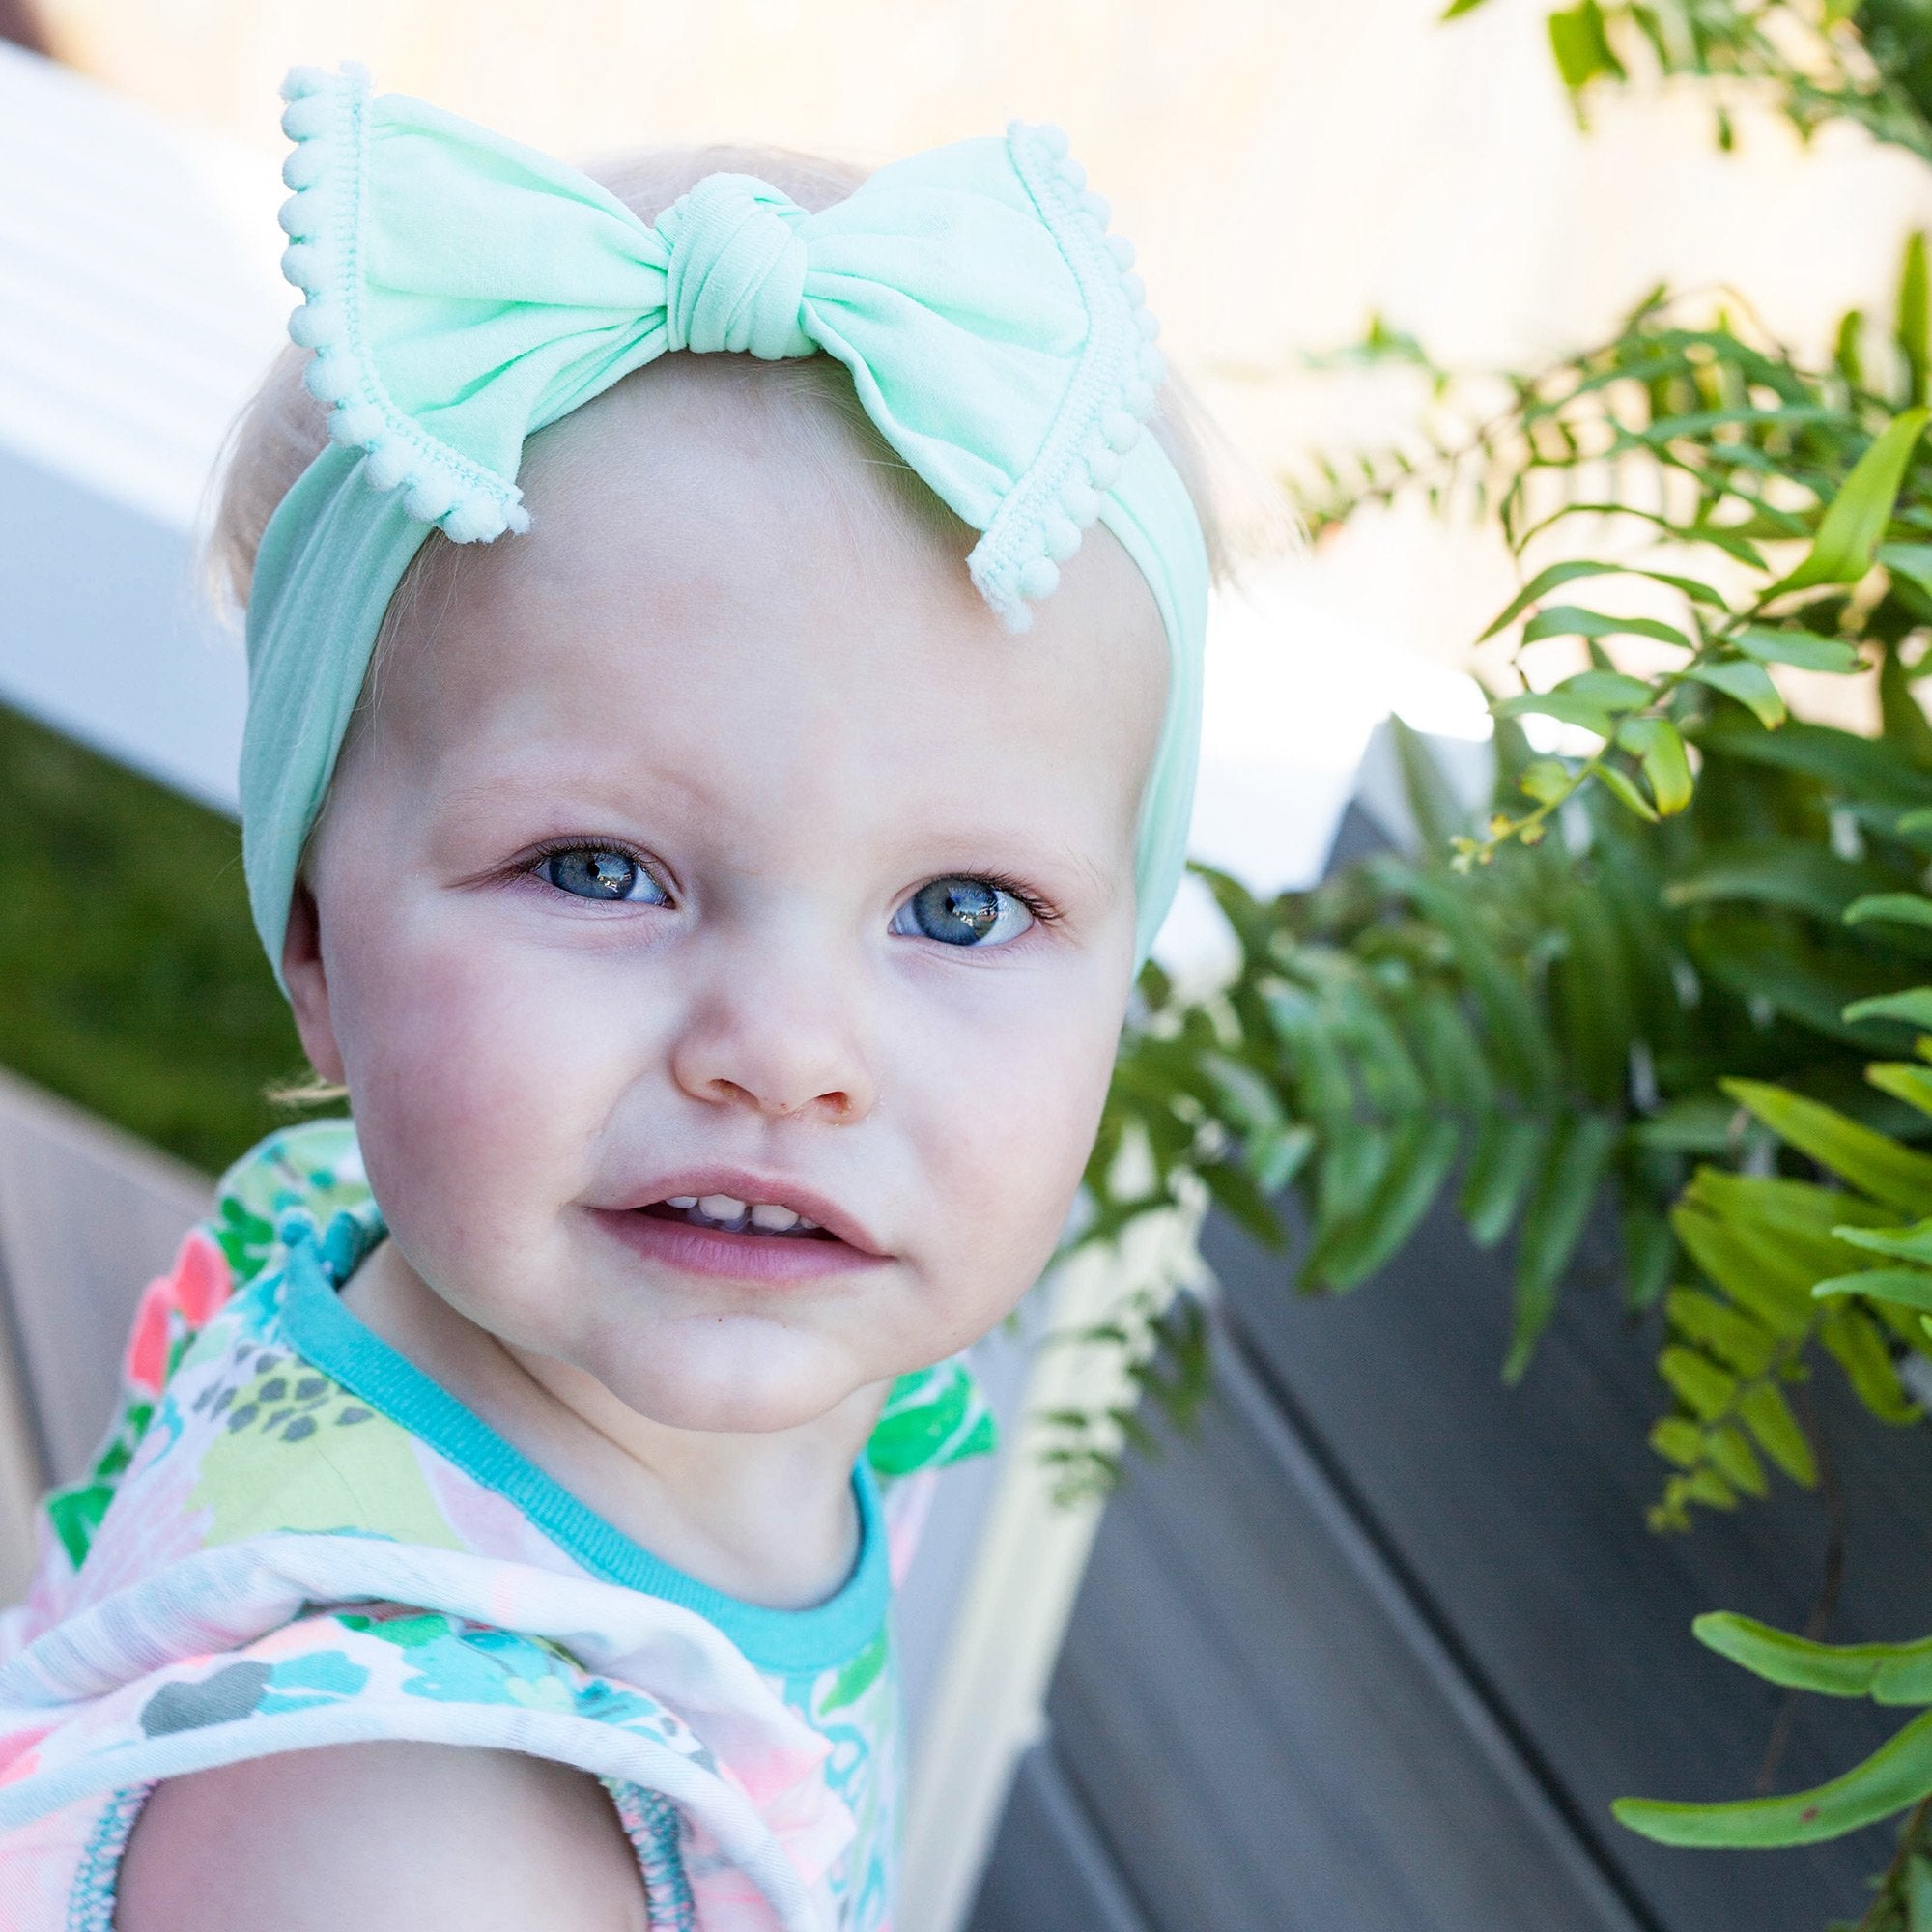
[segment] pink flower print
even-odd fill
[[[162,1275],[152,1280],[142,1293],[131,1329],[123,1372],[126,1385],[153,1397],[159,1394],[166,1376],[169,1334],[169,1317],[173,1305],[172,1281]]]
[[[129,1338],[123,1375],[128,1386],[152,1396],[159,1394],[166,1378],[174,1316],[180,1314],[188,1333],[201,1329],[232,1293],[232,1275],[219,1247],[198,1227],[185,1236],[170,1272],[153,1279],[141,1294]]]
[[[178,1253],[172,1276],[175,1303],[191,1330],[200,1330],[223,1305],[233,1291],[233,1281],[228,1263],[219,1246],[198,1226],[186,1235]]]

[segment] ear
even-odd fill
[[[284,940],[282,969],[300,1040],[312,1067],[323,1080],[339,1085],[346,1081],[344,1063],[333,1033],[327,975],[323,957],[318,907],[309,885],[298,878],[294,888]]]

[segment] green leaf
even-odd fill
[[[1492,1246],[1507,1233],[1537,1166],[1544,1143],[1546,1124],[1533,1119],[1492,1112],[1483,1120],[1458,1205],[1473,1239],[1481,1246]]]
[[[1582,0],[1580,5],[1549,14],[1547,24],[1550,45],[1563,81],[1573,94],[1600,75],[1621,80],[1626,77],[1625,70],[1608,43],[1604,15],[1598,0]]]
[[[1932,544],[1915,543],[1891,543],[1881,546],[1877,554],[1877,560],[1895,576],[1902,577],[1932,597]]]
[[[1818,1333],[1821,1343],[1835,1359],[1861,1404],[1879,1420],[1897,1426],[1907,1426],[1919,1420],[1921,1413],[1904,1393],[1883,1333],[1867,1312],[1854,1302],[1834,1298],[1824,1302]]]
[[[1904,1890],[1907,1918],[1906,1932],[1932,1932],[1932,1861],[1915,1852],[1907,1858],[1904,1870]]]
[[[1564,680],[1557,690],[1612,713],[1636,709],[1650,702],[1654,695],[1652,686],[1645,680],[1611,670],[1594,669],[1577,673]]]
[[[1789,1145],[1871,1197],[1918,1217],[1932,1214],[1932,1158],[1918,1152],[1823,1104],[1766,1083],[1729,1078],[1719,1085]]]
[[[1926,1219],[1902,1229],[1841,1226],[1833,1230],[1836,1237],[1854,1246],[1877,1253],[1932,1266],[1932,1219]]]
[[[1932,1638],[1898,1644],[1830,1645],[1793,1635],[1750,1618],[1728,1612],[1715,1612],[1696,1617],[1691,1628],[1698,1640],[1722,1657],[1775,1685],[1837,1697],[1867,1697],[1888,1706],[1932,1705]]]
[[[1766,1380],[1740,1391],[1735,1405],[1736,1412],[1768,1457],[1793,1480],[1807,1489],[1816,1487],[1818,1473],[1811,1444],[1791,1410],[1779,1387]]]
[[[1882,893],[1864,895],[1844,909],[1842,917],[1845,923],[1854,924],[1875,920],[1932,928],[1932,898],[1914,893]]]
[[[1907,365],[1909,399],[1918,404],[1932,399],[1928,394],[1928,361],[1932,361],[1932,304],[1928,303],[1926,238],[1922,231],[1911,234],[1904,254],[1898,301],[1896,339]]]
[[[1898,415],[1863,453],[1825,511],[1810,552],[1793,572],[1765,594],[1769,597],[1824,583],[1857,583],[1872,566],[1889,522],[1906,468],[1926,423],[1929,412],[1920,406]]]
[[[1479,643],[1498,634],[1526,610],[1553,590],[1568,582],[1594,576],[1620,574],[1619,567],[1611,564],[1581,560],[1571,560],[1550,565],[1539,573],[1517,595],[1477,639]]]
[[[1340,1291],[1351,1289],[1376,1272],[1405,1244],[1439,1191],[1460,1148],[1461,1134],[1454,1121],[1420,1119],[1407,1122],[1397,1134],[1387,1168],[1361,1217],[1327,1231],[1306,1264],[1305,1276]]]
[[[1865,1078],[1874,1087],[1924,1114],[1932,1115],[1932,1070],[1908,1063],[1876,1063],[1865,1067]]]
[[[1659,1373],[1669,1387],[1700,1420],[1708,1423],[1724,1414],[1731,1406],[1738,1388],[1738,1378],[1693,1349],[1675,1345],[1664,1348],[1658,1359]]]
[[[1802,912],[1829,923],[1845,918],[1847,908],[1888,876],[1876,866],[1842,858],[1820,843],[1759,838],[1711,843],[1684,874],[1670,883],[1662,895],[1666,905],[1683,906],[1740,900]]]
[[[1597,775],[1624,807],[1646,823],[1659,822],[1659,813],[1626,773],[1608,762],[1599,766]]]
[[[1932,987],[1918,987],[1895,994],[1861,1000],[1846,1007],[1844,1016],[1847,1021],[1857,1023],[1872,1020],[1893,1020],[1923,1029],[1932,1030]]]
[[[1820,1280],[1812,1289],[1813,1296],[1824,1299],[1853,1294],[1880,1300],[1932,1314],[1932,1271],[1898,1268],[1867,1270]]]
[[[1689,805],[1693,785],[1684,743],[1674,724],[1662,718],[1629,718],[1617,730],[1617,743],[1639,758],[1659,811],[1667,817]]]
[[[1747,707],[1768,730],[1783,724],[1788,714],[1782,696],[1760,663],[1734,659],[1715,661],[1700,661],[1688,668],[1686,676],[1719,692]]]
[[[1734,1488],[1753,1497],[1762,1498],[1769,1494],[1769,1485],[1761,1463],[1747,1438],[1736,1427],[1726,1424],[1710,1431],[1706,1444],[1711,1463]]]
[[[1224,1161],[1210,1161],[1200,1167],[1201,1178],[1217,1206],[1262,1245],[1272,1250],[1283,1247],[1284,1236],[1273,1209],[1250,1174]]]
[[[1682,629],[1652,618],[1613,616],[1575,605],[1548,606],[1525,625],[1521,641],[1525,645],[1549,638],[1574,636],[1593,640],[1607,637],[1624,636],[1641,637],[1692,652],[1697,645]]]
[[[1666,1316],[1679,1333],[1744,1377],[1759,1377],[1767,1370],[1777,1350],[1777,1338],[1752,1318],[1726,1301],[1693,1290],[1678,1288],[1665,1296]]]
[[[1703,1460],[1704,1433],[1695,1422],[1680,1414],[1661,1418],[1653,1427],[1649,1439],[1654,1452],[1680,1467],[1690,1468]]]
[[[1604,1115],[1582,1113],[1558,1124],[1535,1193],[1524,1215],[1517,1253],[1511,1342],[1503,1372],[1506,1381],[1518,1381],[1527,1370],[1537,1343],[1554,1310],[1557,1287],[1581,1234],[1621,1131],[1619,1121]]]
[[[1551,804],[1563,798],[1573,787],[1575,781],[1568,767],[1557,759],[1539,759],[1526,766],[1518,781],[1520,790],[1538,804]]]
[[[1443,23],[1453,20],[1472,12],[1482,5],[1486,4],[1486,0],[1452,0],[1450,4],[1439,17],[1439,21]]]
[[[1624,1799],[1612,1804],[1614,1815],[1627,1827],[1661,1843],[1690,1847],[1766,1848],[1832,1840],[1908,1808],[1932,1792],[1932,1712],[1913,1720],[1861,1766],[1827,1784],[1784,1797],[1704,1805]]]
[[[1744,654],[1762,663],[1777,663],[1813,670],[1848,674],[1861,668],[1863,661],[1856,646],[1844,640],[1802,630],[1747,626],[1724,639]]]
[[[1568,693],[1560,687],[1547,692],[1525,692],[1503,700],[1491,707],[1498,718],[1516,718],[1526,715],[1548,716],[1593,732],[1601,737],[1609,737],[1612,728],[1610,718],[1601,705]]]

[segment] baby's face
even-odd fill
[[[982,1334],[1013,1306],[1053,1250],[1096,1125],[1132,975],[1136,811],[1165,699],[1165,651],[1151,596],[1122,551],[1096,526],[1024,637],[1002,631],[939,536],[914,528],[856,456],[807,465],[776,401],[711,357],[651,368],[533,441],[525,468],[532,531],[438,558],[381,672],[377,707],[347,752],[310,862],[320,957],[292,941],[290,973],[305,1041],[320,1070],[348,1082],[372,1181],[401,1256],[451,1306],[514,1347],[575,1364],[638,1412],[673,1428],[791,1428]]]

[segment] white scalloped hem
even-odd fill
[[[1059,583],[1059,567],[1079,550],[1085,528],[1097,520],[1103,495],[1118,479],[1122,456],[1136,444],[1157,401],[1155,386],[1166,374],[1166,360],[1155,343],[1160,324],[1148,308],[1131,241],[1106,232],[1112,210],[1104,198],[1087,187],[1085,167],[1069,156],[1067,135],[1055,124],[1027,125],[1015,119],[1006,129],[1012,163],[1073,274],[1089,318],[1089,332],[1056,418],[1032,465],[1004,499],[967,559],[972,581],[1009,631],[1025,632],[1034,622],[1030,605],[1050,595]]]
[[[369,75],[359,64],[346,63],[338,73],[316,68],[294,68],[283,82],[283,130],[296,145],[284,162],[283,179],[293,191],[279,217],[291,241],[282,258],[283,276],[305,297],[289,321],[290,339],[315,353],[302,380],[309,392],[329,407],[328,433],[334,443],[364,451],[364,478],[379,491],[403,491],[407,512],[459,543],[481,542],[528,527],[529,517],[515,483],[454,451],[401,410],[386,391],[368,349],[363,314],[360,262],[368,156]]]

